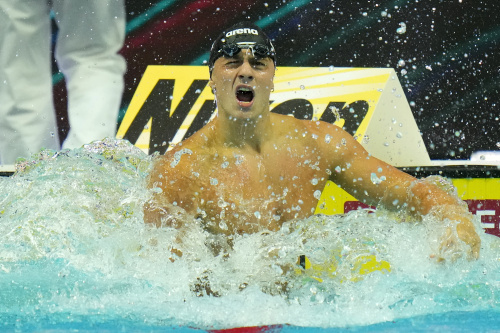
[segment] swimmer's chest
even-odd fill
[[[309,216],[316,206],[317,202],[317,193],[321,192],[327,180],[328,175],[324,167],[319,161],[297,156],[292,156],[286,152],[277,152],[272,155],[261,155],[257,156],[232,154],[213,156],[206,158],[197,165],[203,165],[204,172],[197,172],[198,178],[196,179],[199,193],[198,206],[211,215],[220,215],[224,211],[223,215],[227,217],[227,212],[240,217],[249,216],[267,217],[284,221],[292,218]]]

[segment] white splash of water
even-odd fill
[[[303,326],[338,327],[363,325],[432,313],[488,309],[500,306],[500,299],[496,292],[500,286],[499,239],[484,234],[481,260],[470,262],[461,258],[455,263],[438,264],[430,258],[436,241],[435,223],[396,223],[390,215],[381,212],[355,211],[343,216],[317,216],[285,224],[281,230],[232,237],[232,250],[225,238],[209,234],[194,222],[182,230],[167,228],[159,229],[143,224],[142,206],[150,194],[145,185],[152,159],[124,141],[109,140],[58,154],[47,152],[23,164],[16,175],[0,180],[0,316],[22,317],[25,322],[36,322],[37,318],[49,317],[54,321],[77,321],[82,318],[91,318],[95,321],[122,318],[158,326],[181,325],[205,328],[218,328],[286,323]],[[313,268],[304,269],[296,263],[305,254]],[[173,246],[183,252],[182,258],[170,253]],[[213,248],[227,248],[215,256]]]

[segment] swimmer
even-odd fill
[[[210,233],[228,235],[279,230],[284,222],[309,217],[314,213],[320,193],[329,179],[361,201],[370,205],[380,205],[395,211],[405,209],[417,218],[433,212],[440,220],[455,220],[458,237],[469,246],[468,258],[479,258],[480,240],[472,222],[472,216],[457,199],[429,182],[420,181],[372,156],[349,134],[339,127],[322,121],[302,120],[270,112],[269,102],[275,73],[276,55],[271,41],[260,28],[250,22],[241,22],[222,33],[212,45],[209,63],[210,78],[209,85],[215,95],[218,111],[217,116],[200,130],[168,151],[156,161],[150,176],[149,186],[155,189],[153,199],[145,205],[145,222],[159,226],[181,227],[196,218]],[[443,235],[442,252],[458,249],[458,240],[448,236],[453,233],[448,229],[448,235]],[[372,174],[382,177],[382,182],[372,182]]]

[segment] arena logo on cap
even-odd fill
[[[258,31],[256,29],[244,28],[239,28],[241,29],[236,29],[228,32],[226,33],[226,37],[230,37],[235,35],[238,34],[249,34],[258,35]]]

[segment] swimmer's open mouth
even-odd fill
[[[241,86],[236,88],[236,97],[238,101],[245,104],[248,103],[252,102],[254,97],[254,92],[252,88],[247,86]]]

